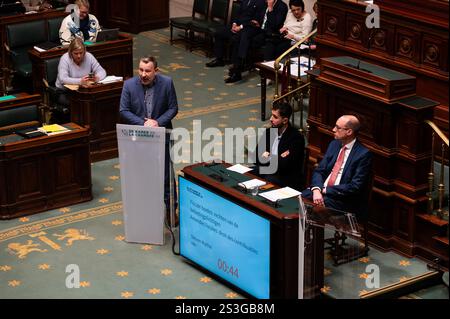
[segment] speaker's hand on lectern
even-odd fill
[[[145,119],[144,126],[151,127],[159,127],[159,125],[157,121],[152,119],[146,118]]]

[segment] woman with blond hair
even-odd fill
[[[63,118],[62,122],[66,122],[70,119],[69,110],[70,101],[66,95],[66,90],[63,86],[67,84],[72,85],[88,85],[100,81],[106,77],[106,72],[93,55],[87,51],[82,39],[77,37],[70,44],[68,50],[60,59],[58,67],[58,73],[55,85],[58,90],[58,104],[62,106],[65,114]]]

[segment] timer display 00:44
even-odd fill
[[[239,278],[239,270],[237,267],[228,265],[227,262],[219,258],[217,261],[217,265],[219,270],[224,271],[222,272],[227,273],[236,278]]]

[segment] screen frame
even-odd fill
[[[273,282],[272,267],[273,262],[272,259],[272,234],[273,220],[271,220],[270,216],[264,215],[256,211],[255,209],[234,201],[230,197],[226,196],[206,185],[203,185],[198,181],[187,178],[179,174],[178,179],[178,185],[180,185],[180,180],[183,179],[188,182],[193,184],[206,190],[239,207],[268,221],[269,223],[269,253],[268,260],[269,274],[268,278],[269,292],[269,298],[272,298],[272,286]],[[182,245],[181,234],[181,225],[178,233],[178,237],[180,250],[180,256],[184,258],[189,264],[197,268],[206,273],[220,282],[230,287],[238,292],[242,295],[247,297],[256,299],[256,297],[247,291],[243,289],[224,278],[201,265],[197,263],[197,262],[182,254],[181,249]],[[181,193],[179,189],[178,193],[181,197]]]

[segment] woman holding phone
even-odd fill
[[[61,57],[58,68],[58,74],[56,82],[56,86],[63,89],[65,84],[88,85],[100,81],[106,77],[106,72],[96,59],[91,53],[86,52],[86,48],[81,38],[76,37],[70,44],[67,52]]]
[[[70,102],[66,94],[67,90],[63,85],[75,85],[88,86],[106,78],[106,72],[93,55],[87,51],[82,39],[77,36],[70,44],[68,50],[60,59],[58,67],[58,73],[55,85],[58,91],[58,104],[63,106],[64,112],[63,116],[59,116],[63,119],[58,121],[64,122],[70,119],[70,112],[69,110]]]

